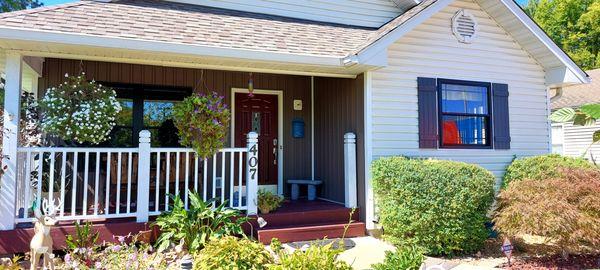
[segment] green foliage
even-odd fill
[[[497,212],[494,219],[496,230],[510,237],[514,237],[529,234],[544,237],[555,246],[560,248],[556,250],[548,249],[563,254],[595,253],[600,252],[600,170],[586,169],[566,169],[559,175],[555,175],[541,181],[534,179],[528,179],[512,182],[499,195]]]
[[[196,252],[206,245],[210,238],[215,238],[231,235],[243,235],[242,224],[247,222],[247,218],[241,217],[240,212],[233,209],[226,208],[226,202],[213,209],[213,204],[217,202],[214,200],[204,202],[199,194],[189,191],[189,198],[190,205],[188,210],[185,209],[184,203],[179,196],[171,196],[173,203],[169,211],[162,213],[156,220],[154,224],[159,227],[161,233],[157,241],[159,252],[169,248],[173,245],[177,245],[183,240],[186,248],[191,252]]]
[[[385,236],[393,242],[401,244],[413,244],[424,248],[425,253],[435,255],[453,255],[459,253],[474,252],[480,248],[488,235],[485,225],[487,219],[486,215],[491,206],[494,196],[494,176],[486,170],[478,166],[459,162],[432,160],[418,160],[399,157],[377,159],[372,165],[373,177],[373,185],[379,210],[380,222],[383,226],[385,231]]]
[[[386,251],[385,254],[385,258],[383,263],[376,264],[372,265],[374,270],[419,270],[421,267],[425,259],[423,252],[420,248],[413,246],[402,246],[397,248],[394,252]]]
[[[282,249],[278,250],[279,264],[269,266],[269,269],[274,270],[321,270],[325,269],[332,270],[350,270],[353,268],[345,262],[336,260],[338,256],[343,250],[333,248],[333,242],[325,245],[312,244],[305,250],[296,250],[291,254]]]
[[[223,101],[223,97],[214,92],[209,95],[200,94],[196,93],[191,96],[186,98],[181,102],[176,104],[173,109],[173,118],[175,125],[178,129],[182,145],[191,147],[197,152],[200,157],[206,158],[211,156],[224,146],[228,129],[230,118],[230,112],[227,108],[227,106]]]
[[[47,89],[45,94],[40,103],[40,105],[43,110],[42,129],[46,132],[56,135],[66,141],[75,141],[79,143],[88,143],[97,144],[106,140],[115,124],[116,116],[122,108],[116,98],[116,92],[112,89],[95,83],[94,81],[88,82],[85,77],[84,73],[77,76],[71,76],[65,75],[67,81],[58,86]]]
[[[99,237],[99,233],[93,229],[93,224],[90,222],[86,222],[81,226],[78,221],[75,224],[75,235],[70,234],[65,238],[67,248],[72,251],[76,249],[80,249],[82,248],[89,249],[93,249],[96,245]]]
[[[23,259],[23,257],[21,256],[15,256],[11,259],[6,261],[0,261],[0,270],[19,270],[23,269],[20,264],[19,261]]]
[[[266,214],[280,207],[284,199],[280,196],[269,191],[264,189],[259,189],[257,196],[258,206],[259,210],[260,208],[261,213]]]
[[[254,270],[267,269],[268,265],[273,263],[273,259],[271,255],[261,243],[250,240],[246,238],[239,238],[232,236],[226,236],[218,239],[211,239],[201,251],[195,256],[194,263],[194,269],[197,270],[237,269],[242,270],[250,269]]]
[[[8,12],[26,9],[29,8],[35,8],[44,5],[37,0],[3,0],[1,1],[0,2],[0,13],[4,12]]]
[[[180,269],[175,258],[165,253],[155,252],[151,246],[145,243],[139,243],[136,236],[120,236],[114,238],[118,239],[117,243],[110,243],[102,247],[96,247],[94,252],[90,249],[80,249],[67,253],[62,264],[57,265],[57,269],[99,270],[102,269],[153,269],[157,270],[176,269]],[[85,252],[88,256],[80,256]]]
[[[568,157],[555,154],[546,155],[522,158],[514,160],[510,166],[509,165],[504,176],[503,184],[503,188],[506,188],[512,181],[520,181],[525,179],[538,180],[538,181],[561,176],[561,168],[582,168],[593,169],[594,167],[590,162],[584,159]]]
[[[525,8],[526,12],[546,31],[551,38],[573,58],[576,63],[584,69],[592,69],[600,67],[600,59],[599,55],[600,47],[600,0],[530,0],[528,4]]]

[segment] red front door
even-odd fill
[[[246,93],[235,93],[235,147],[246,147],[246,142],[247,134],[251,131],[258,133],[259,155],[259,174],[258,181],[260,185],[278,185],[278,163],[277,158],[278,152],[277,148],[278,144],[278,121],[277,117],[278,113],[278,101],[276,95],[265,95],[255,94],[251,97]]]

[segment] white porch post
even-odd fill
[[[15,227],[17,179],[17,155],[19,124],[20,104],[22,69],[22,55],[12,52],[7,52],[6,57],[6,68],[5,73],[6,77],[5,88],[4,115],[4,122],[2,152],[2,165],[4,172],[0,182],[0,230],[11,230]]]
[[[356,156],[356,135],[353,133],[346,133],[344,136],[344,174],[345,184],[344,188],[345,192],[345,207],[349,208],[353,208],[357,207],[357,179]]]
[[[137,201],[136,220],[138,222],[147,222],[149,217],[150,173],[151,143],[151,133],[147,130],[142,130],[139,134],[138,171]]]
[[[250,132],[247,136],[247,146],[248,150],[247,161],[247,174],[246,172],[247,179],[246,186],[247,194],[247,215],[253,215],[257,214],[257,203],[258,181],[258,134],[255,132]]]

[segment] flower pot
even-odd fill
[[[152,241],[152,235],[153,231],[151,230],[146,230],[145,231],[141,231],[138,233],[138,237],[137,240],[144,243],[151,243]]]
[[[267,208],[268,209],[264,209],[260,208],[259,211],[260,209],[261,214],[269,214],[269,213],[271,210]]]

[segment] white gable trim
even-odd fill
[[[525,27],[551,51],[553,55],[559,59],[564,66],[564,69],[554,69],[548,71],[547,85],[552,85],[582,83],[589,83],[591,80],[584,71],[579,68],[567,54],[555,44],[539,26],[512,0],[499,0],[510,10]],[[359,64],[363,64],[367,62],[379,62],[380,66],[386,65],[380,61],[373,61],[372,59],[386,51],[388,47],[394,43],[406,34],[454,1],[455,0],[439,0],[423,10],[418,14],[413,17],[354,55],[348,57],[357,57]]]
[[[512,0],[500,0],[522,23],[526,27],[565,65],[569,69],[564,72],[574,74],[578,78],[580,83],[589,83],[592,81],[585,72],[579,68],[567,54],[553,42],[549,36]],[[567,83],[573,83],[573,81],[565,81]],[[569,78],[569,76],[565,76],[564,78]],[[555,84],[559,82],[551,82]]]

